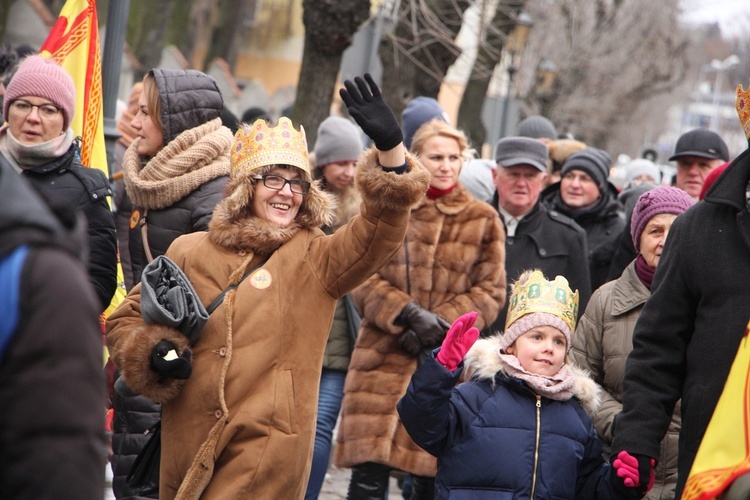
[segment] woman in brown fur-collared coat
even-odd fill
[[[473,198],[457,180],[467,146],[464,134],[443,122],[435,119],[422,126],[415,134],[411,149],[432,175],[429,191],[412,213],[404,245],[388,264],[352,294],[363,320],[346,379],[344,400],[334,457],[336,466],[353,468],[348,498],[384,498],[391,468],[406,471],[414,476],[412,498],[431,498],[437,460],[412,442],[401,424],[396,409],[396,404],[403,395],[416,368],[420,353],[440,345],[450,323],[466,312],[478,311],[477,327],[481,329],[493,321],[505,299],[504,232],[496,211],[489,205]]]
[[[176,239],[165,254],[185,272],[201,302],[209,304],[230,285],[240,285],[228,291],[197,340],[189,349],[187,339],[174,328],[144,323],[140,309],[141,285],[137,285],[109,319],[107,339],[110,352],[131,388],[162,403],[160,499],[302,498],[309,477],[321,363],[337,300],[390,260],[404,238],[411,206],[418,202],[427,188],[430,177],[417,161],[406,155],[397,123],[371,79],[366,76],[373,94],[367,94],[364,80],[356,79],[359,91],[348,80],[342,95],[351,113],[377,145],[362,155],[357,170],[357,181],[363,200],[360,214],[333,235],[326,235],[317,227],[329,221],[331,198],[312,183],[304,132],[297,132],[285,117],[272,129],[261,119],[237,134],[232,149],[232,170],[227,196],[216,208],[208,231],[189,234]],[[260,264],[245,280],[242,275]]]

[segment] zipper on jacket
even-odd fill
[[[530,499],[533,500],[534,498],[536,483],[539,458],[540,427],[541,411],[541,398],[538,394],[534,394],[536,401],[536,436],[535,441],[534,464],[532,478],[532,485]]]

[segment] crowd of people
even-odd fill
[[[733,160],[721,136],[707,129],[688,130],[674,145],[675,178],[668,180],[654,162],[640,158],[627,165],[623,187],[610,183],[612,163],[609,152],[558,133],[550,119],[533,115],[520,122],[517,135],[498,140],[491,159],[482,159],[434,98],[416,97],[397,120],[370,74],[345,81],[340,94],[346,113],[324,119],[311,146],[302,127],[259,108],[248,109],[239,120],[226,110],[217,82],[201,71],[154,68],[135,86],[121,117],[111,183],[99,170],[80,163],[79,142],[70,126],[77,98],[74,82],[56,62],[33,54],[1,61],[4,124],[0,129],[0,393],[9,406],[0,415],[0,498],[98,498],[104,492],[102,467],[109,460],[116,498],[318,498],[329,466],[351,469],[347,499],[385,500],[393,474],[402,478],[404,499],[507,498],[679,499],[748,323],[746,265],[750,244],[750,164],[746,151]],[[113,298],[119,261],[129,294],[101,325],[98,319]],[[155,440],[160,439],[148,481],[134,480],[131,473]],[[748,93],[738,89],[738,111],[750,142]],[[102,332],[116,376],[108,389],[102,364]],[[729,481],[722,499],[746,498],[749,492]],[[104,410],[113,407],[112,439],[104,432]]]

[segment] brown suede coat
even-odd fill
[[[505,300],[506,290],[504,248],[504,231],[496,211],[490,205],[474,199],[460,183],[452,192],[436,200],[425,198],[412,212],[405,244],[408,248],[410,294],[407,294],[407,277],[406,254],[403,246],[388,264],[353,293],[358,308],[362,313],[363,321],[348,372],[334,461],[337,466],[348,467],[370,461],[380,463],[421,476],[435,476],[437,460],[417,446],[406,433],[397,414],[396,404],[404,393],[417,366],[417,360],[399,347],[398,338],[404,328],[393,323],[407,302],[414,300],[422,307],[436,313],[449,322],[472,310],[479,312],[476,327],[482,329],[494,320]]]
[[[409,159],[409,172],[402,175],[383,172],[376,164],[376,152],[371,150],[361,157],[356,180],[364,198],[360,216],[354,217],[350,224],[330,237],[314,227],[327,220],[330,199],[315,186],[307,196],[293,227],[282,228],[248,215],[253,190],[235,179],[230,182],[230,194],[215,210],[209,233],[195,233],[178,238],[166,253],[186,272],[203,304],[208,304],[229,284],[237,281],[246,268],[250,269],[265,255],[271,255],[265,265],[242,282],[213,314],[192,351],[193,373],[188,381],[162,380],[149,366],[151,348],[162,339],[171,340],[182,350],[186,341],[174,330],[156,325],[144,325],[140,315],[140,286],[136,286],[108,321],[108,345],[130,388],[163,403],[160,498],[242,498],[301,499],[306,487],[314,438],[318,388],[323,354],[337,299],[354,288],[389,260],[401,244],[407,225],[410,207],[420,199],[428,186],[429,174],[414,160]]]

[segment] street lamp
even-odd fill
[[[527,42],[529,33],[533,24],[531,16],[523,10],[518,16],[516,20],[516,24],[513,29],[508,35],[506,41],[505,46],[508,56],[508,64],[506,70],[508,74],[505,99],[502,116],[500,138],[505,137],[506,133],[508,112],[510,104],[510,97],[513,78],[518,69],[515,65],[515,55],[523,50]]]
[[[718,124],[718,112],[720,96],[720,91],[722,84],[722,77],[725,72],[739,65],[740,61],[739,56],[732,54],[722,61],[715,59],[711,62],[711,67],[716,71],[716,75],[714,84],[712,105],[710,125],[710,129],[718,133],[720,128]]]

